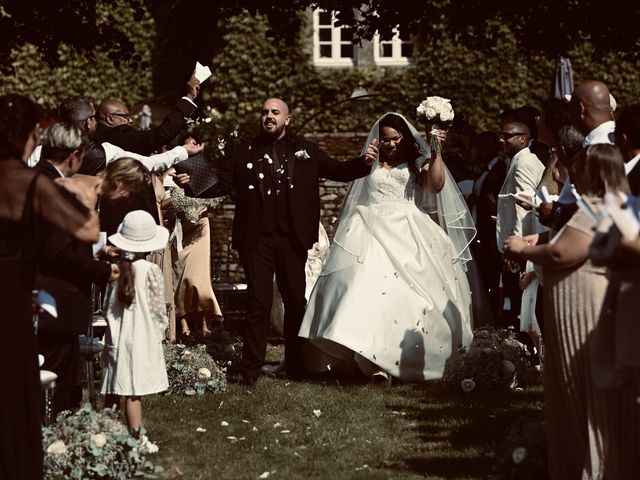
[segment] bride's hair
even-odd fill
[[[403,152],[407,157],[407,165],[413,177],[413,181],[417,182],[420,172],[418,167],[416,161],[421,155],[419,146],[407,124],[403,118],[393,113],[389,113],[382,117],[379,123],[380,137],[383,127],[389,127],[394,129],[401,133],[402,137],[401,146]]]

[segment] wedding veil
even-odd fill
[[[472,259],[469,246],[476,234],[476,229],[471,215],[462,194],[447,167],[445,166],[445,181],[444,186],[438,194],[429,193],[420,187],[416,188],[415,198],[417,206],[427,214],[437,213],[437,221],[439,225],[449,236],[454,246],[454,262],[460,261],[465,269],[464,264]],[[347,220],[354,208],[362,202],[365,181],[365,177],[351,182],[341,210],[340,221],[334,237],[334,242],[344,250],[354,256],[359,257],[361,253],[349,251],[344,248],[347,233],[349,229]],[[405,121],[419,146],[420,156],[416,161],[418,168],[422,167],[427,158],[431,157],[431,149],[426,141],[409,121],[402,114],[394,113]],[[377,120],[370,131],[362,151],[363,156],[372,140],[380,138],[379,129],[380,122],[387,114]],[[380,166],[377,158],[372,165],[372,171]]]

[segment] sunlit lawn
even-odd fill
[[[478,391],[468,394],[453,392],[440,383],[386,387],[364,384],[340,384],[331,378],[319,383],[295,383],[279,379],[261,378],[254,389],[231,385],[227,394],[200,397],[156,396],[144,398],[144,421],[150,438],[159,444],[160,451],[152,460],[166,469],[161,478],[214,479],[304,479],[413,479],[417,478],[486,479],[492,477],[497,450],[515,419],[542,422],[542,389],[538,387],[517,391]]]

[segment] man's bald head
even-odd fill
[[[268,98],[262,106],[260,122],[263,133],[277,140],[283,137],[286,132],[286,128],[289,124],[290,120],[289,109],[288,105],[282,100],[278,98]]]
[[[610,112],[611,106],[609,90],[606,84],[602,82],[590,80],[592,81],[587,81],[577,86],[574,91],[574,95],[588,107],[606,112]]]
[[[109,127],[112,127],[130,123],[131,119],[131,115],[125,103],[117,99],[105,99],[100,104],[98,108],[98,118],[99,122]]]
[[[613,119],[611,113],[611,103],[609,90],[607,85],[602,82],[593,80],[589,80],[580,84],[575,88],[570,101],[572,117],[573,122],[585,136],[592,130],[601,124]]]

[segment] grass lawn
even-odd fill
[[[296,383],[285,380],[261,377],[253,390],[231,384],[227,394],[194,397],[176,396],[150,396],[143,399],[144,422],[150,438],[160,446],[160,451],[149,459],[165,468],[162,479],[306,479],[487,479],[492,477],[497,452],[514,420],[542,421],[542,387],[533,387],[520,391],[476,391],[470,394],[453,392],[439,382],[384,387],[366,384],[341,384],[332,379],[316,383]]]

